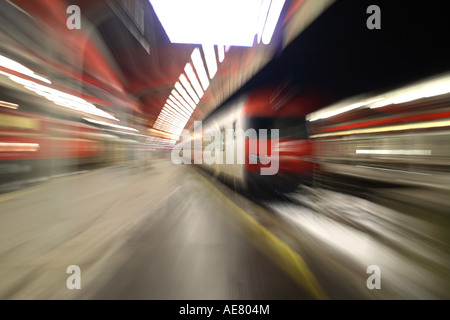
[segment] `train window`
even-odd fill
[[[305,119],[301,118],[276,118],[274,122],[275,122],[274,127],[280,129],[280,137],[287,138],[291,138],[304,139],[308,138],[308,136]]]
[[[249,128],[255,129],[257,132],[261,129],[267,129],[268,138],[270,139],[271,129],[279,129],[279,138],[287,138],[304,139],[308,138],[306,123],[305,118],[294,118],[280,117],[276,118],[262,117],[253,117],[248,119]]]

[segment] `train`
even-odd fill
[[[450,74],[446,73],[373,94],[366,94],[348,98],[330,104],[326,103],[327,99],[316,93],[301,93],[287,94],[272,86],[261,87],[236,96],[205,118],[198,131],[194,126],[194,132],[183,143],[190,147],[187,162],[197,165],[235,188],[258,193],[266,191],[283,192],[292,192],[302,184],[312,184],[321,185],[328,180],[340,180],[345,184],[357,180],[368,186],[373,183],[408,186],[417,186],[450,190]],[[227,138],[227,130],[234,132],[241,130],[245,132],[253,128],[258,134],[245,136],[245,142],[241,144]],[[277,171],[272,174],[263,174],[261,169],[273,166],[273,162],[277,162]],[[215,161],[204,161],[205,150],[215,150],[212,154]],[[270,136],[270,129],[278,129],[279,134],[276,138]],[[238,162],[236,154],[243,153],[245,162]],[[266,129],[268,134],[260,135],[259,129]],[[228,148],[230,142],[234,147]]]
[[[379,93],[348,98],[306,115],[309,135],[313,148],[316,181],[322,182],[330,178],[344,180],[358,179],[369,185],[375,184],[419,187],[450,190],[450,73],[437,75]]]
[[[265,194],[275,192],[287,192],[295,190],[300,183],[310,183],[313,175],[312,146],[308,135],[305,116],[319,107],[321,102],[320,96],[313,92],[305,92],[301,94],[294,94],[277,86],[266,85],[234,96],[213,112],[194,128],[193,134],[183,140],[180,147],[175,149],[176,154],[182,149],[187,163],[193,164],[205,170],[236,189],[257,194]],[[212,155],[215,161],[206,161],[205,152],[213,150]]]
[[[130,155],[135,154],[134,150],[139,147],[139,143],[132,139],[125,139],[113,134],[108,133],[97,127],[81,122],[56,118],[46,115],[0,107],[0,176],[3,180],[23,174],[47,174],[52,171],[71,170],[95,166],[99,166],[115,164],[130,160]]]

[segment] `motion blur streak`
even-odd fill
[[[20,106],[18,104],[10,103],[11,102],[0,101],[0,106],[3,107],[12,109],[16,109]]]

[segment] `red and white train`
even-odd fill
[[[301,181],[311,180],[313,171],[312,154],[312,145],[308,137],[305,116],[319,107],[318,95],[312,94],[293,95],[268,86],[257,89],[231,100],[207,117],[202,123],[202,134],[195,130],[192,139],[188,141],[183,141],[184,145],[188,144],[192,149],[189,160],[195,163],[195,159],[202,159],[202,155],[210,142],[205,140],[205,135],[210,131],[220,132],[221,141],[219,148],[215,149],[214,157],[223,160],[208,164],[204,161],[196,164],[238,189],[247,189],[255,192],[276,191],[287,191],[294,190]],[[225,138],[227,130],[246,132],[250,129],[256,130],[257,136],[246,136],[245,143],[236,143]],[[274,167],[276,161],[275,170],[269,174],[262,174],[262,168]],[[276,138],[270,136],[271,129],[277,129],[279,134]],[[231,151],[235,161],[227,161],[227,153]],[[240,162],[236,157],[239,153],[244,154],[244,161]],[[267,129],[267,135],[261,136],[261,129]],[[226,145],[233,142],[231,149]]]

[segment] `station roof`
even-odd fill
[[[84,99],[101,109],[118,117],[126,113],[143,127],[152,128],[166,102],[185,72],[186,63],[192,63],[192,55],[196,47],[205,60],[205,48],[200,44],[172,43],[150,1],[146,0],[129,1],[125,0],[108,1],[104,0],[10,0],[8,9],[21,19],[17,28],[20,32],[15,35],[15,43],[5,47],[6,51],[39,74],[51,78],[51,86]],[[201,120],[210,113],[235,92],[268,63],[275,54],[279,53],[330,5],[335,0],[280,0],[282,10],[273,36],[269,44],[257,43],[257,35],[253,46],[215,46],[216,55],[220,49],[223,57],[217,59],[217,73],[208,79],[210,83],[197,103],[188,123],[187,128],[196,120]],[[75,30],[67,28],[68,19],[73,12],[68,9],[71,4],[81,8],[81,29]],[[261,1],[267,4],[272,1]]]

